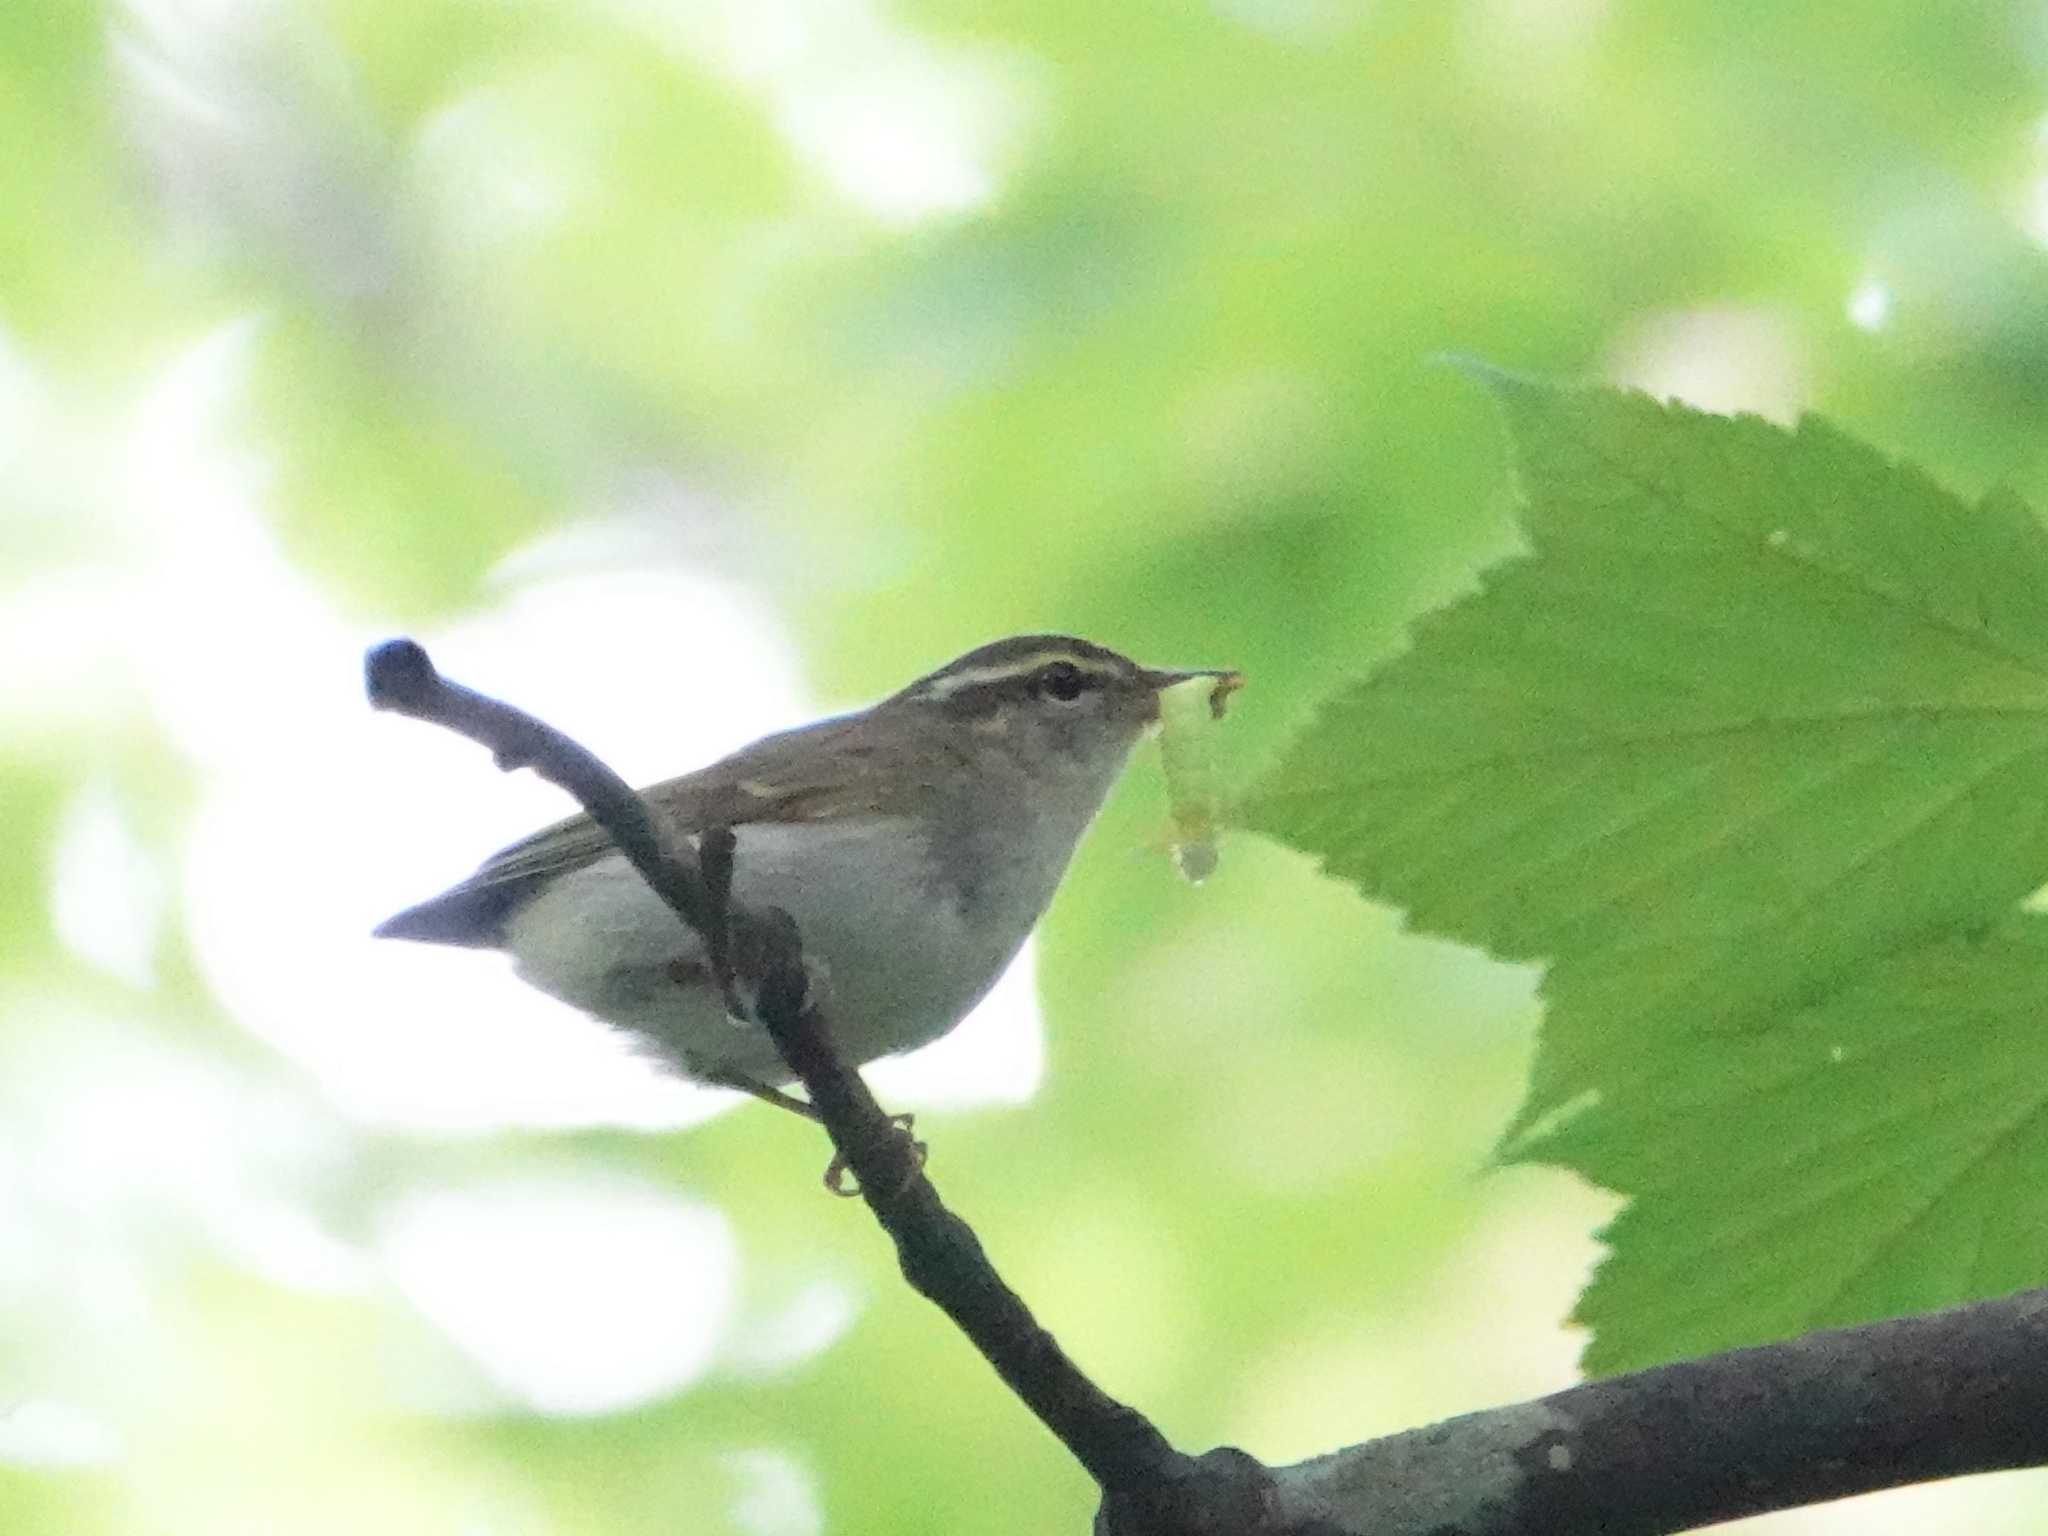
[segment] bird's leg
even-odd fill
[[[733,1089],[817,1123],[823,1123],[815,1107],[807,1101],[739,1073],[713,1071],[698,1073],[700,1080],[710,1086]],[[845,1155],[835,1155],[822,1177],[828,1191],[843,1198],[859,1196],[859,1186],[848,1181],[849,1169]],[[915,1114],[906,1112],[891,1116],[892,1122],[911,1142],[915,1158],[914,1170],[922,1170],[928,1153],[927,1145],[913,1136]]]
[[[814,1123],[822,1123],[815,1106],[786,1092],[739,1073],[713,1071],[697,1074],[707,1085],[737,1090],[798,1115]]]

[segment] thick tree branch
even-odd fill
[[[1805,1337],[1581,1385],[1539,1400],[1462,1416],[1275,1471],[1230,1448],[1191,1458],[1174,1450],[1142,1414],[1104,1394],[1080,1371],[997,1274],[971,1228],[942,1203],[911,1144],[833,1048],[824,1013],[807,998],[799,935],[786,913],[728,909],[733,838],[720,828],[679,850],[626,783],[573,741],[515,709],[442,679],[417,644],[398,640],[371,651],[365,669],[372,704],[451,728],[490,748],[503,768],[529,766],[572,793],[729,971],[752,984],[753,1007],[806,1091],[876,1218],[894,1241],[905,1278],[951,1317],[1013,1390],[1095,1478],[1104,1493],[1096,1530],[1104,1536],[1329,1536],[1650,1536],[1913,1482],[2048,1463],[2048,1290]]]
[[[1317,1530],[1332,1536],[1532,1536],[1598,1531],[1605,1536],[1651,1536],[1915,1482],[2048,1463],[2048,1291],[2038,1290],[1931,1314],[1827,1331],[1585,1384],[1532,1402],[1476,1413],[1277,1470],[1276,1532]]]

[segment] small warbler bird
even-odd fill
[[[721,825],[734,831],[733,899],[750,910],[780,907],[795,919],[840,1050],[855,1065],[925,1044],[952,1029],[992,986],[1046,908],[1077,844],[1142,735],[1159,720],[1161,691],[1199,676],[1234,685],[1236,674],[1149,669],[1099,645],[1060,635],[1026,635],[980,647],[864,710],[768,736],[703,769],[642,791],[654,814],[684,840]],[[384,921],[377,936],[508,951],[524,981],[642,1039],[688,1076],[803,1109],[776,1088],[791,1078],[764,1028],[730,1018],[698,936],[649,888],[590,817],[573,817],[500,851],[455,888]]]

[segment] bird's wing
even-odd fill
[[[861,715],[822,721],[767,737],[702,770],[642,789],[643,798],[672,831],[688,836],[710,827],[814,820],[854,811],[873,800],[875,781],[893,754],[860,729]],[[592,863],[614,849],[609,835],[589,816],[577,814],[497,851],[466,879],[440,895],[389,918],[374,930],[377,936],[485,948],[501,945],[505,922],[551,880]]]

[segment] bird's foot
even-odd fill
[[[901,1181],[892,1193],[899,1195],[922,1173],[929,1156],[928,1144],[913,1137],[914,1114],[905,1112],[891,1116],[891,1122],[898,1134],[908,1141],[911,1155],[904,1169]],[[858,1184],[849,1178],[850,1171],[845,1155],[834,1156],[822,1179],[826,1188],[835,1195],[844,1198],[853,1198],[863,1193]]]

